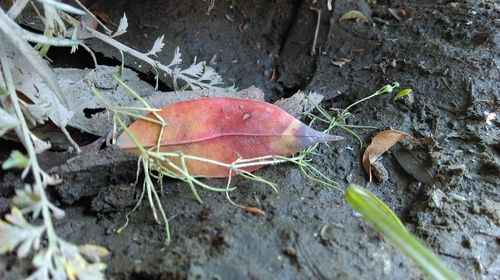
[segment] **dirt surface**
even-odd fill
[[[209,1],[192,1],[97,1],[91,4],[91,10],[106,12],[116,24],[124,11],[129,19],[129,31],[121,40],[137,49],[148,50],[158,36],[165,34],[167,47],[159,57],[167,62],[178,45],[187,64],[196,56],[200,60],[212,61],[212,66],[229,82],[241,89],[253,85],[264,91],[269,102],[302,90],[314,90],[326,96],[323,108],[344,108],[394,80],[414,91],[411,98],[393,102],[392,95],[378,96],[354,108],[351,124],[376,126],[381,129],[394,128],[428,140],[426,146],[399,145],[382,159],[378,167],[385,180],[367,187],[391,207],[414,234],[419,237],[451,267],[466,279],[500,279],[500,125],[498,116],[488,124],[484,113],[499,113],[500,85],[500,5],[494,1],[382,1],[369,5],[363,1],[335,0],[332,12],[326,9],[326,1],[314,4],[310,1],[237,1],[233,8],[228,1],[218,1],[207,16]],[[171,219],[172,243],[164,247],[165,229],[156,224],[146,201],[131,215],[130,224],[120,235],[114,234],[138,199],[141,189],[135,185],[135,159],[113,148],[106,149],[81,155],[61,164],[48,161],[46,167],[63,178],[65,182],[53,190],[53,199],[62,204],[67,216],[57,223],[57,231],[63,237],[77,244],[92,243],[107,247],[111,253],[106,259],[108,277],[115,279],[420,279],[422,274],[346,204],[341,193],[323,187],[303,177],[297,168],[287,164],[263,168],[258,174],[278,184],[278,194],[258,183],[236,178],[232,199],[240,204],[258,207],[268,213],[266,218],[253,215],[231,205],[222,194],[201,191],[204,204],[198,204],[185,184],[174,181],[164,181],[165,193],[161,199]],[[345,135],[347,140],[320,148],[312,163],[346,189],[350,181],[363,185],[367,182],[361,163],[362,148],[353,137]],[[30,270],[28,264],[16,261],[15,256],[0,257],[0,279],[16,279]],[[0,180],[0,211],[6,212],[14,188],[23,186],[17,174],[7,173]],[[90,42],[104,64],[115,64],[117,52],[96,42]],[[322,9],[316,55],[310,55],[317,16],[310,6]],[[344,13],[352,9],[361,11],[370,22],[338,21]],[[127,57],[127,66],[149,78],[148,70]],[[365,142],[369,142],[376,130],[357,130]],[[389,12],[389,8],[403,9],[407,13],[398,20]],[[0,161],[16,145],[10,143],[1,150]],[[212,180],[213,184],[223,185],[224,181]]]

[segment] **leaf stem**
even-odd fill
[[[3,75],[5,83],[9,92],[9,96],[16,115],[21,125],[16,130],[27,151],[30,162],[30,166],[34,180],[34,184],[42,203],[42,209],[41,211],[47,234],[49,251],[57,247],[58,238],[53,227],[49,206],[49,202],[44,189],[44,184],[41,175],[42,172],[39,166],[28,126],[26,120],[20,107],[11,72],[10,70],[12,66],[10,60],[2,53],[0,55],[0,59],[3,71]]]
[[[143,61],[148,64],[155,69],[159,69],[163,71],[168,75],[174,78],[174,79],[179,78],[185,81],[189,85],[194,85],[197,87],[205,89],[220,89],[220,87],[216,85],[208,84],[184,74],[179,71],[175,71],[175,69],[172,69],[156,60],[153,59],[144,53],[140,52],[125,45],[114,39],[91,28],[84,25],[85,30],[89,32],[96,38],[114,47],[120,51],[128,54],[134,57]]]

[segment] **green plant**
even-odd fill
[[[28,154],[28,159],[18,152],[14,152],[10,161],[5,162],[1,168],[5,169],[14,167],[29,168],[34,179],[33,185],[28,185],[22,190],[18,189],[13,200],[15,206],[5,218],[6,222],[0,220],[0,254],[17,249],[18,258],[25,257],[34,249],[33,264],[36,269],[30,277],[32,279],[45,279],[60,278],[65,275],[69,278],[77,277],[81,279],[85,277],[93,277],[94,280],[103,278],[102,272],[105,268],[99,257],[108,253],[105,249],[97,246],[87,245],[85,250],[62,239],[56,233],[52,221],[52,216],[59,218],[64,217],[64,212],[49,201],[45,191],[46,186],[57,184],[58,179],[44,172],[39,166],[35,151],[35,146],[25,118],[21,109],[15,88],[11,72],[12,66],[11,62],[3,52],[0,56],[2,68],[2,77],[8,92],[7,96],[2,97],[2,104],[5,109],[14,111],[10,114],[15,115],[19,124],[15,128]],[[31,215],[32,219],[36,219],[41,216],[44,223],[35,226],[26,221],[23,215]],[[45,248],[41,248],[41,240],[45,235],[47,239],[47,244]],[[85,257],[92,255],[99,256],[93,261],[88,261]],[[8,97],[10,103],[6,102]]]
[[[118,49],[122,54],[127,53],[149,64],[156,73],[157,85],[160,71],[173,78],[175,88],[202,89],[222,88],[222,78],[203,62],[194,63],[183,69],[181,55],[177,48],[170,63],[164,64],[156,59],[156,55],[163,47],[163,36],[158,38],[149,52],[139,52],[119,42],[114,38],[126,32],[128,24],[126,16],[121,19],[117,29],[114,33],[103,24],[79,1],[75,0],[79,8],[53,0],[41,0],[37,1],[19,0],[14,2],[7,12],[0,8],[0,61],[1,65],[0,86],[0,137],[10,130],[14,130],[27,152],[27,157],[17,151],[13,152],[10,158],[2,164],[2,169],[19,168],[24,169],[22,177],[30,173],[33,178],[33,183],[17,190],[12,200],[14,206],[4,220],[0,220],[0,254],[17,250],[18,257],[34,256],[32,260],[35,270],[28,279],[102,279],[105,266],[100,258],[108,253],[105,248],[89,244],[78,246],[64,240],[56,234],[53,224],[53,218],[59,219],[64,216],[64,212],[48,200],[45,189],[49,186],[60,183],[60,179],[50,175],[40,168],[36,154],[50,148],[50,143],[42,141],[30,131],[29,124],[35,125],[49,119],[60,128],[74,148],[79,152],[79,147],[66,130],[67,123],[72,118],[73,112],[68,108],[65,96],[60,89],[55,75],[44,59],[51,46],[70,46],[73,53],[80,46],[89,52],[97,65],[94,53],[85,43],[86,38],[96,38]],[[35,10],[44,26],[43,35],[26,30],[17,24],[15,20],[29,4]],[[96,22],[103,27],[105,33],[98,32],[91,26],[86,25],[85,18]],[[34,104],[28,104],[18,98],[18,90]],[[48,90],[39,92],[36,87],[40,84],[48,85]],[[22,88],[16,88],[16,84],[29,85]],[[82,21],[77,20],[75,16],[81,16]],[[26,220],[25,216],[30,216],[30,221]],[[29,43],[36,43],[35,48]]]
[[[357,211],[361,213],[366,220],[390,242],[399,250],[412,260],[424,272],[433,279],[461,279],[456,273],[450,269],[430,250],[419,240],[409,232],[407,230],[391,209],[373,194],[366,189],[356,185],[350,185],[347,190],[345,196],[346,201]]]

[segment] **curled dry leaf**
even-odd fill
[[[166,123],[160,143],[160,152],[182,153],[188,155],[230,164],[240,158],[249,159],[265,156],[275,155],[286,156],[294,154],[316,143],[340,140],[343,137],[324,134],[309,127],[276,106],[268,103],[246,99],[230,98],[202,98],[189,101],[174,103],[163,108],[159,113]],[[144,120],[139,120],[130,125],[129,130],[143,147],[148,148],[156,147],[160,131],[160,125]],[[226,167],[195,160],[186,159],[185,163],[187,170],[193,176],[219,178],[228,176],[233,173]],[[138,152],[132,140],[127,134],[123,133],[117,140],[118,147],[127,151]],[[178,166],[182,166],[182,162],[176,157],[171,157],[170,161]],[[250,172],[263,167],[261,165],[248,167],[243,169]],[[151,114],[147,117],[154,118]]]
[[[416,139],[407,133],[395,130],[386,130],[378,133],[373,139],[370,145],[368,146],[363,155],[363,166],[365,170],[369,175],[369,181],[372,182],[372,177],[371,166],[381,155],[392,147],[401,140],[406,137],[410,138],[412,140]]]
[[[341,23],[341,21],[350,20],[357,20],[365,22],[369,22],[368,18],[359,11],[357,10],[351,10],[342,15],[339,20]]]

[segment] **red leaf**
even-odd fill
[[[229,164],[241,157],[246,159],[272,155],[288,156],[298,152],[314,144],[321,142],[334,141],[344,139],[339,136],[328,135],[310,128],[281,109],[269,103],[245,99],[231,98],[204,98],[189,101],[174,103],[163,108],[159,113],[168,125],[164,130],[160,150],[164,152],[180,152],[184,154],[206,158]],[[144,147],[148,148],[156,146],[160,129],[159,125],[143,120],[139,120],[130,125],[129,129],[134,136]],[[211,177],[229,177],[229,168],[186,159],[187,168],[192,176]],[[137,152],[136,147],[127,134],[123,133],[118,139],[117,144],[123,149],[128,151]],[[254,166],[244,169],[248,171],[254,171],[263,166]],[[181,161],[173,157],[168,159],[179,166]],[[153,114],[147,116],[154,119]]]

